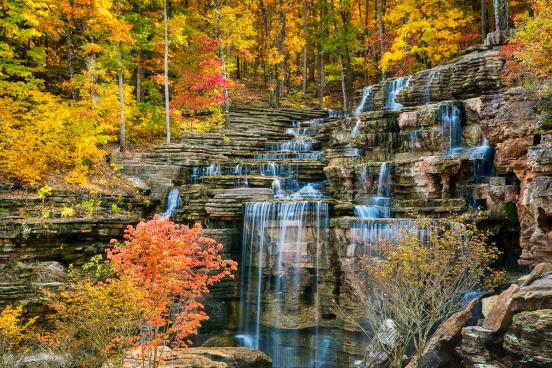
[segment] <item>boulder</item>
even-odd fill
[[[508,351],[522,357],[522,361],[538,367],[548,367],[552,366],[552,309],[542,309],[531,312],[520,312],[513,317],[512,323],[504,337],[503,347]]]
[[[174,350],[167,347],[158,347],[164,361],[161,366],[164,368],[268,368],[272,367],[272,360],[263,352],[247,348],[239,347],[222,347],[204,348],[200,347],[196,348],[176,349]],[[124,364],[124,368],[137,368],[142,367],[142,363],[137,351],[132,351],[125,360]]]
[[[478,302],[478,299],[474,299],[462,310],[454,314],[441,325],[433,335],[424,350],[419,356],[415,356],[405,368],[423,368],[446,367],[451,363],[452,358],[446,348],[450,346],[451,342],[460,335],[462,328],[468,324],[472,316],[473,311]]]

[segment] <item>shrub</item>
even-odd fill
[[[342,318],[359,326],[371,338],[377,349],[392,367],[400,367],[409,346],[418,352],[423,350],[437,326],[462,306],[466,294],[477,289],[484,290],[493,285],[501,273],[492,270],[490,266],[498,257],[497,248],[487,245],[487,237],[472,224],[464,224],[454,220],[437,222],[426,218],[419,218],[412,227],[400,231],[396,238],[381,241],[378,247],[380,258],[361,257],[357,268],[349,267],[346,271],[346,277],[355,297],[357,309],[364,312],[357,316],[336,306],[336,310]],[[387,335],[383,342],[378,336]]]

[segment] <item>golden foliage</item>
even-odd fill
[[[32,328],[36,321],[36,317],[29,319],[25,322],[22,316],[23,312],[22,306],[13,307],[8,304],[0,313],[0,367],[11,367],[17,360],[17,356],[26,350],[24,344],[29,337],[32,331]]]
[[[463,222],[459,218],[441,221],[425,218],[417,218],[411,227],[399,230],[396,237],[381,241],[377,248],[377,257],[363,257],[355,267],[349,267],[346,271],[347,283],[351,288],[358,302],[358,306],[364,313],[356,317],[336,305],[336,310],[341,317],[361,327],[366,334],[373,337],[391,321],[396,335],[393,344],[383,344],[378,348],[387,353],[393,366],[400,366],[408,347],[412,345],[417,353],[423,350],[437,326],[462,306],[468,293],[473,291],[484,292],[494,286],[503,273],[491,268],[492,263],[498,259],[499,253],[495,246],[487,244],[487,238],[473,223]],[[361,323],[367,319],[371,328],[364,329]]]
[[[92,172],[96,163],[103,158],[104,152],[98,146],[107,142],[107,137],[85,107],[65,102],[50,94],[35,90],[21,91],[17,96],[11,91],[2,90],[0,94],[0,130],[3,134],[1,138],[0,167],[7,177],[32,185],[38,185],[47,173],[57,171],[66,173],[65,179],[69,183],[84,184],[87,180],[87,175]]]

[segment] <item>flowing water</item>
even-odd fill
[[[373,86],[368,86],[363,88],[362,93],[361,99],[358,106],[357,107],[354,112],[354,116],[359,116],[361,113],[372,110],[371,103],[370,101],[369,103],[369,98],[371,97],[373,89]]]
[[[438,114],[441,126],[443,137],[448,147],[446,153],[450,156],[455,156],[461,154],[463,150],[462,139],[462,125],[463,115],[461,109],[456,105],[448,103],[441,103],[439,106]]]
[[[484,179],[494,175],[495,170],[494,163],[495,149],[492,147],[487,139],[484,139],[482,145],[474,148],[469,154],[470,159],[474,162],[474,178],[477,184],[478,183],[482,182]]]
[[[181,205],[180,193],[178,188],[172,188],[168,193],[166,209],[161,215],[161,218],[170,218],[174,211],[176,211]]]
[[[297,177],[300,165],[286,164],[271,161],[258,163],[261,176],[275,177],[272,183],[275,201],[245,203],[243,225],[241,303],[241,332],[236,337],[242,345],[265,351],[272,357],[274,367],[278,368],[335,366],[337,340],[320,329],[321,314],[321,293],[317,289],[327,241],[329,222],[329,209],[323,189],[326,183],[299,183]],[[320,119],[295,124],[288,132],[293,138],[287,142],[268,144],[265,152],[254,156],[258,161],[283,159],[320,160],[321,152],[317,151],[318,143],[313,137],[320,125]]]
[[[385,101],[385,108],[388,110],[400,110],[404,106],[395,100],[397,95],[403,88],[407,87],[410,80],[410,76],[406,76],[394,79],[391,82],[387,87]]]

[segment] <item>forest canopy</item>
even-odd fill
[[[491,1],[351,0],[306,0],[299,2],[280,0],[239,1],[113,0],[2,0],[0,4],[0,146],[0,176],[26,184],[38,185],[51,173],[62,175],[67,183],[85,185],[90,174],[96,172],[110,146],[118,144],[122,152],[129,146],[142,146],[178,138],[185,131],[211,131],[224,125],[230,103],[331,107],[352,111],[354,90],[384,79],[405,75],[446,62],[466,47],[481,43],[488,32],[494,30],[497,17]],[[551,5],[545,0],[513,1],[508,4],[509,26],[520,30],[513,57],[540,75],[549,74],[551,37],[541,37],[541,30],[551,28]]]

